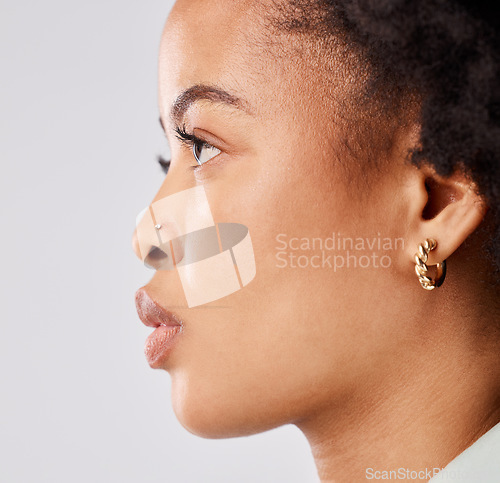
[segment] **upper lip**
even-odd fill
[[[162,326],[174,327],[178,326],[182,326],[182,322],[176,315],[164,308],[156,302],[155,302],[143,287],[136,292],[135,297],[136,308],[140,319],[146,326],[156,328]]]

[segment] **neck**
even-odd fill
[[[440,338],[406,347],[405,358],[392,353],[394,359],[389,362],[390,372],[363,389],[363,393],[352,393],[341,403],[319,408],[315,414],[297,424],[309,441],[321,481],[326,482],[358,482],[375,479],[376,471],[419,471],[411,481],[426,481],[497,423],[500,419],[500,371],[498,361],[499,348],[493,337],[481,335],[481,350],[470,348],[478,346],[478,340],[471,341],[469,337],[460,339],[451,335],[462,332],[450,323],[451,331]]]

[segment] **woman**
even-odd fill
[[[145,348],[151,366],[171,373],[173,411],[186,430],[203,437],[222,438],[253,434],[292,422],[309,440],[321,481],[352,482],[391,477],[426,481],[483,436],[498,441],[500,410],[500,311],[499,302],[500,232],[499,121],[497,100],[499,64],[494,21],[488,13],[459,1],[389,1],[263,0],[259,1],[179,0],[170,15],[161,40],[159,90],[161,121],[171,148],[171,161],[159,160],[168,173],[150,208],[140,217],[134,240],[136,254],[158,272],[136,295],[139,316],[156,329]],[[218,240],[219,260],[197,273],[195,263],[215,257],[198,249]],[[222,228],[243,225],[243,231],[224,246]],[[244,264],[233,248],[245,238]],[[227,280],[239,276],[236,290]],[[152,241],[153,225],[159,241]]]

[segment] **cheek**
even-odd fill
[[[171,371],[172,383],[172,403],[178,419],[189,431],[204,437],[228,437],[248,435],[300,420],[328,402],[348,397],[354,382],[362,377],[362,368],[356,365],[357,354],[368,352],[358,341],[367,341],[367,332],[346,321],[342,305],[335,300],[346,296],[333,288],[326,293],[318,288],[307,275],[302,275],[306,280],[289,277],[275,278],[276,285],[271,288],[257,278],[245,289],[225,300],[226,308],[213,308],[199,313],[188,330],[179,351],[178,367]]]
[[[354,290],[345,279],[330,269],[283,267],[277,257],[280,245],[277,238],[281,234],[291,237],[326,238],[334,231],[349,232],[356,220],[345,215],[347,200],[342,189],[332,190],[332,174],[328,179],[318,170],[304,173],[280,164],[278,160],[263,159],[243,166],[242,162],[226,166],[220,176],[214,177],[205,186],[215,222],[240,222],[249,228],[255,255],[257,271],[255,279],[243,289],[194,313],[192,330],[186,326],[182,360],[172,372],[173,402],[178,418],[185,427],[196,434],[213,437],[251,433],[296,420],[316,405],[345,391],[356,371],[350,361],[353,351],[351,341],[356,339],[358,329],[355,323],[344,323],[351,317],[349,300]]]
[[[308,238],[324,240],[334,233],[353,234],[359,225],[361,209],[356,203],[352,194],[347,191],[341,178],[331,167],[315,161],[314,155],[308,158],[306,152],[296,158],[282,148],[273,152],[285,153],[283,157],[266,155],[247,160],[241,160],[226,165],[219,176],[205,186],[210,205],[216,222],[236,222],[248,226],[256,261],[256,277],[242,292],[247,298],[254,297],[260,301],[259,306],[265,303],[266,311],[272,311],[290,305],[310,306],[312,300],[309,293],[313,292],[318,300],[324,298],[322,306],[331,302],[328,292],[340,283],[340,277],[329,266],[327,257],[322,257],[321,251],[295,251],[289,247],[284,248],[284,240]],[[289,263],[289,256],[299,255],[306,254],[305,264],[295,268]],[[248,308],[257,313],[258,305]],[[316,255],[314,259],[309,255]]]

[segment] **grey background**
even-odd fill
[[[116,0],[77,2],[65,0],[33,1],[0,1],[1,91],[0,95],[1,211],[0,438],[0,482],[24,482],[317,482],[313,461],[306,440],[296,427],[289,426],[251,437],[226,440],[204,440],[187,433],[176,420],[170,404],[170,380],[166,373],[149,369],[143,355],[143,342],[150,331],[141,324],[135,312],[132,295],[151,275],[133,256],[130,240],[136,214],[149,203],[163,178],[154,156],[167,148],[158,125],[156,74],[159,37],[172,1],[125,2]]]

